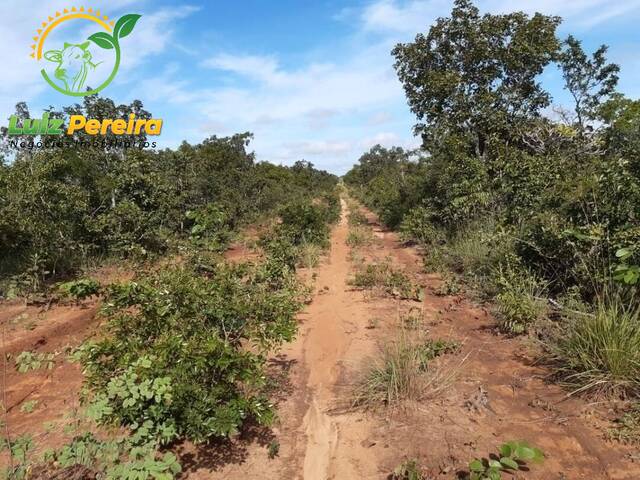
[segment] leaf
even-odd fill
[[[113,34],[115,38],[120,39],[125,37],[129,35],[133,30],[138,20],[140,19],[141,15],[137,14],[127,14],[120,18],[116,23]]]
[[[521,445],[516,449],[515,456],[516,458],[520,459],[529,460],[533,459],[535,455],[534,451],[530,448],[526,446],[522,445]]]
[[[538,448],[532,448],[532,449],[534,453],[534,457],[530,460],[535,463],[540,463],[544,461],[544,455],[543,451]]]
[[[514,470],[518,470],[519,466],[516,461],[509,457],[503,457],[501,458],[500,459],[500,463],[505,467]]]
[[[88,39],[94,42],[95,44],[104,49],[115,49],[115,41],[113,37],[105,32],[98,32],[88,37]]]
[[[469,463],[469,469],[474,472],[482,472],[485,470],[482,462],[480,459],[476,459]]]
[[[513,451],[511,444],[508,443],[504,443],[499,449],[501,456],[505,457],[509,457],[512,455]]]
[[[625,248],[620,248],[622,249],[617,250],[615,254],[617,258],[624,259],[629,257],[632,253],[629,249]]]

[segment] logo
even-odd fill
[[[43,22],[33,38],[35,42],[31,47],[32,51],[31,56],[42,65],[41,73],[44,79],[52,88],[65,95],[79,97],[96,94],[108,86],[116,76],[120,66],[122,53],[119,40],[131,34],[141,15],[129,14],[123,16],[116,21],[112,21],[98,10],[72,7],[48,17],[48,21]],[[86,35],[97,27],[101,29],[97,32]]]

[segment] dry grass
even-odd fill
[[[353,406],[357,407],[376,408],[381,406],[394,407],[410,402],[416,402],[423,399],[436,396],[448,388],[454,381],[459,371],[459,367],[455,368],[432,362],[436,355],[450,352],[443,350],[436,351],[431,347],[438,342],[422,341],[415,338],[415,332],[410,333],[402,329],[395,340],[386,344],[383,348],[379,357],[372,362],[363,376],[354,393]]]

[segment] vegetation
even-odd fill
[[[42,478],[68,474],[82,467],[91,478],[132,479],[172,479],[182,470],[175,456],[163,449],[184,438],[196,442],[230,438],[250,424],[269,425],[277,414],[269,396],[271,384],[265,368],[267,357],[297,333],[296,314],[301,307],[305,289],[298,283],[294,271],[299,264],[316,264],[321,251],[328,246],[330,224],[340,217],[340,204],[336,189],[337,178],[302,161],[289,168],[256,162],[247,149],[250,133],[226,138],[212,137],[195,146],[184,143],[179,149],[158,151],[134,149],[52,147],[39,150],[12,150],[6,135],[1,146],[13,160],[0,166],[0,296],[48,294],[53,284],[58,295],[77,301],[95,296],[103,297],[101,314],[105,321],[102,333],[81,346],[73,357],[82,363],[85,381],[82,397],[88,418],[99,426],[114,426],[126,436],[96,437],[89,423],[68,445],[49,453],[44,464],[28,456],[31,442],[6,439],[12,462],[7,478],[21,480],[29,472],[42,470]],[[262,234],[259,244],[264,254],[254,263],[228,263],[221,255],[240,229],[252,222],[271,224]],[[105,286],[80,274],[108,258],[138,262],[134,280]],[[140,102],[116,107],[112,101],[94,96],[84,98],[84,103],[50,115],[64,118],[79,110],[92,117],[118,116],[135,111],[139,117],[146,115]],[[24,352],[14,360],[20,372],[54,367],[53,354]],[[17,113],[28,118],[28,107],[19,103]],[[160,255],[174,257],[172,261],[156,262]],[[269,454],[277,455],[275,443]]]
[[[383,347],[380,357],[374,360],[365,373],[354,394],[353,405],[369,408],[376,408],[382,405],[389,407],[395,407],[407,401],[417,401],[423,398],[426,393],[434,394],[446,387],[446,382],[430,365],[432,360],[441,355],[456,352],[458,347],[456,343],[440,340],[428,340],[424,342],[415,339],[405,331],[401,331],[396,339]]]
[[[544,454],[537,448],[529,446],[525,441],[511,441],[502,445],[499,449],[499,455],[495,455],[488,458],[476,459],[469,463],[469,467],[470,473],[468,477],[469,480],[501,480],[503,471],[511,473],[521,470],[528,470],[526,463],[541,463],[544,459]]]
[[[399,298],[420,301],[423,297],[423,292],[421,287],[414,284],[408,276],[403,272],[392,267],[389,262],[385,262],[377,264],[367,264],[358,269],[350,283],[355,286],[369,289],[374,288],[381,288],[385,293]]]
[[[417,121],[414,131],[422,136],[422,148],[416,151],[375,146],[343,177],[352,194],[376,212],[383,221],[423,247],[426,268],[451,274],[478,290],[483,298],[495,301],[499,329],[510,334],[537,332],[546,353],[558,367],[559,377],[574,389],[586,392],[602,391],[638,398],[636,327],[639,302],[637,291],[640,256],[640,162],[640,103],[616,92],[619,68],[608,61],[606,45],[589,54],[575,37],[558,38],[559,17],[519,12],[481,15],[470,0],[456,0],[450,16],[438,19],[428,31],[417,35],[414,41],[394,47],[395,67]],[[559,67],[574,103],[569,110],[555,108],[555,115],[547,115],[553,100],[540,80],[544,68]],[[564,301],[569,295],[576,301],[574,309]]]
[[[421,472],[420,466],[414,458],[413,460],[408,460],[404,462],[396,468],[390,478],[393,480],[422,480],[425,478]]]

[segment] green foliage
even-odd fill
[[[409,104],[419,121],[414,130],[429,141],[437,142],[445,131],[470,138],[478,156],[484,156],[489,138],[496,133],[511,129],[535,116],[550,103],[550,99],[536,79],[557,54],[559,44],[554,32],[562,19],[537,14],[532,17],[520,12],[498,15],[488,14],[482,16],[470,0],[456,0],[450,17],[438,18],[427,34],[418,34],[413,43],[397,45],[392,52],[396,59],[395,68],[404,87]]]
[[[497,308],[499,329],[506,333],[513,334],[521,334],[527,332],[544,313],[544,307],[538,299],[542,288],[539,281],[525,269],[517,269],[508,263],[505,267],[500,267],[496,275],[496,281],[499,291],[495,298]]]
[[[594,313],[570,313],[568,319],[569,325],[555,341],[552,346],[557,372],[562,381],[575,390],[596,394],[601,393],[625,396],[629,395],[636,396],[640,393],[640,308],[627,306],[621,298],[613,297],[599,301]]]
[[[418,122],[414,130],[422,136],[422,152],[406,152],[397,148],[374,147],[343,177],[351,192],[391,228],[399,226],[404,239],[419,242],[425,255],[425,268],[441,272],[454,271],[462,281],[480,291],[484,299],[495,300],[500,330],[512,334],[527,333],[548,310],[545,304],[570,296],[579,304],[586,304],[587,315],[569,318],[564,308],[539,336],[558,357],[562,378],[579,389],[619,390],[636,396],[635,320],[640,303],[636,292],[640,277],[640,101],[616,93],[619,68],[608,61],[606,45],[588,53],[573,35],[562,41],[555,35],[560,18],[521,12],[481,15],[471,0],[456,0],[450,15],[437,19],[427,32],[418,34],[413,42],[395,46],[396,70]],[[552,101],[540,75],[555,62],[562,72],[575,115],[563,110],[558,121],[542,114]],[[375,284],[373,271],[365,270],[356,283]],[[612,291],[617,297],[614,307],[601,304]]]
[[[296,330],[295,314],[300,306],[297,285],[290,272],[276,284],[272,283],[268,263],[256,267],[248,264],[204,264],[166,267],[151,275],[135,281],[110,286],[105,300],[104,313],[108,319],[109,337],[82,346],[81,353],[89,394],[91,415],[100,423],[113,423],[130,427],[134,438],[168,443],[177,437],[197,441],[234,435],[249,418],[263,424],[269,424],[275,413],[265,394],[264,364],[268,353],[284,341],[291,340]]]
[[[36,400],[30,400],[23,403],[20,408],[20,411],[24,413],[32,413],[36,408],[39,402]]]
[[[616,253],[619,263],[615,268],[613,275],[613,279],[627,285],[635,285],[639,283],[640,279],[640,265],[628,264],[629,260],[633,257],[634,253],[631,249],[619,249]]]
[[[608,430],[607,434],[608,438],[628,445],[640,445],[640,406],[638,403],[634,403],[631,407],[615,420],[614,425]]]
[[[268,450],[268,455],[270,459],[273,459],[279,455],[280,448],[280,444],[277,440],[273,439],[267,446]]]
[[[4,128],[0,145],[14,160],[0,168],[0,293],[22,294],[41,289],[50,280],[75,274],[93,260],[108,256],[142,258],[164,253],[190,239],[198,248],[223,249],[237,228],[262,216],[269,216],[286,204],[319,199],[326,208],[326,215],[335,217],[339,211],[339,202],[333,193],[337,180],[336,176],[316,169],[309,162],[297,162],[292,168],[257,162],[247,148],[252,136],[247,133],[221,138],[213,136],[196,145],[183,144],[176,150],[151,150],[100,145],[82,131],[73,138],[91,144],[78,149],[73,146],[30,151],[11,147],[10,141],[19,139],[7,136]],[[152,118],[140,101],[118,106],[111,100],[88,95],[81,103],[50,114],[65,121],[73,114],[81,114],[89,118],[126,118],[131,113],[142,119]],[[116,137],[109,133],[104,138],[105,144],[140,143],[146,140],[145,134]],[[17,104],[17,113],[20,118],[30,118],[26,104]]]
[[[421,470],[417,460],[413,459],[411,460],[407,460],[400,465],[396,468],[391,476],[391,480],[422,480],[425,478],[421,472]]]
[[[106,480],[132,480],[137,479],[172,480],[182,471],[181,466],[173,453],[159,453],[154,444],[136,444],[127,439],[119,439],[103,441],[97,439],[91,432],[76,437],[68,444],[57,450],[49,451],[45,454],[45,460],[48,464],[51,471],[58,471],[77,466],[83,466],[89,468]]]
[[[3,480],[28,480],[31,466],[31,453],[34,447],[33,442],[31,437],[27,435],[23,435],[12,441],[6,438],[3,438],[0,451],[7,449],[13,463],[13,467],[9,466],[0,471]]]
[[[26,351],[22,351],[15,359],[15,365],[18,372],[25,373],[42,368],[49,370],[52,370],[55,365],[54,357],[56,356],[52,353],[42,353]]]
[[[432,246],[437,245],[443,241],[443,234],[434,224],[433,214],[427,207],[418,206],[408,211],[404,216],[399,229],[403,239],[417,242],[423,246]]]
[[[101,290],[100,283],[93,279],[86,278],[63,283],[58,285],[58,289],[64,296],[69,297],[77,301],[79,301],[99,294]]]
[[[190,233],[191,239],[199,245],[214,251],[222,251],[228,244],[231,238],[231,232],[227,214],[215,204],[209,204],[197,210],[191,211],[187,211],[185,215],[188,220],[192,222]]]
[[[529,446],[528,442],[520,441],[511,441],[502,445],[499,449],[499,454],[490,458],[474,459],[469,465],[470,474],[468,475],[469,480],[501,480],[503,472],[513,473],[513,472],[525,469],[527,463],[540,463],[544,461],[544,454],[537,448]]]

